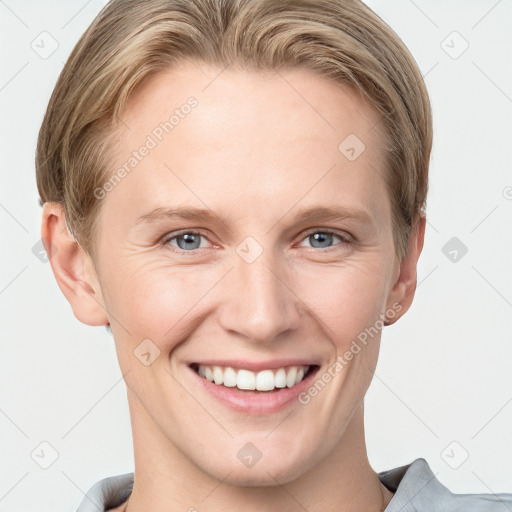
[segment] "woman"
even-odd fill
[[[37,182],[43,208],[42,235],[57,282],[81,323],[111,327],[128,394],[134,444],[135,472],[97,482],[77,510],[153,511],[288,510],[328,511],[503,510],[512,506],[512,495],[454,495],[440,484],[424,459],[378,474],[369,465],[364,434],[363,400],[376,367],[382,326],[396,322],[411,306],[416,286],[416,266],[423,244],[432,123],[428,94],[415,61],[394,32],[364,4],[354,0],[244,0],[110,1],[76,45],[55,87],[38,139]]]

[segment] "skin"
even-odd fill
[[[410,237],[406,258],[398,260],[393,245],[390,201],[384,180],[383,134],[378,113],[350,90],[302,68],[266,73],[218,69],[189,61],[152,77],[136,90],[122,114],[124,125],[119,127],[113,169],[122,165],[158,124],[193,95],[199,103],[102,201],[97,260],[93,261],[66,231],[61,206],[47,202],[43,209],[42,234],[57,250],[48,256],[58,283],[78,319],[89,326],[111,324],[120,366],[126,382],[134,442],[135,485],[126,510],[181,511],[194,507],[203,512],[226,510],[336,512],[384,510],[392,497],[368,462],[364,433],[363,401],[377,363],[380,332],[306,406],[296,402],[273,414],[245,414],[231,410],[208,394],[187,366],[192,361],[231,357],[260,361],[283,357],[304,357],[319,361],[321,375],[349,348],[353,340],[398,303],[401,309],[389,323],[396,321],[410,307],[416,286],[416,266],[423,244],[425,220],[421,219]],[[218,216],[213,222],[172,219],[136,224],[136,219],[154,208],[179,206],[208,208]],[[295,216],[302,207],[342,205],[367,212],[368,222],[352,218],[296,223]],[[337,148],[348,134],[356,134],[367,148],[355,161],[349,161]],[[143,339],[151,339],[161,354],[147,367],[132,353]],[[250,264],[235,251],[248,235],[256,239],[264,252]],[[162,237],[183,230],[201,231],[200,248],[187,249],[182,238],[163,244]],[[261,451],[263,457],[250,469],[240,462],[236,453],[249,441]],[[305,232],[311,228],[315,234],[329,229],[338,231],[322,245]]]

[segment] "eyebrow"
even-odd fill
[[[373,223],[373,217],[363,209],[341,206],[317,207],[312,207],[299,209],[294,218],[295,223],[325,221],[335,221],[344,220],[350,218],[369,224]],[[221,219],[210,209],[186,207],[170,208],[160,207],[154,209],[147,213],[142,215],[136,219],[135,224],[148,223],[166,219],[181,219],[198,222],[214,222]],[[281,218],[276,224],[280,222]]]
[[[194,221],[212,221],[218,218],[211,210],[206,209],[186,207],[172,208],[159,207],[147,213],[142,215],[136,219],[135,224],[137,225],[141,223],[148,223],[160,220],[167,219],[181,218],[182,219]]]

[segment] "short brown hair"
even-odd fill
[[[129,96],[145,77],[175,65],[182,59],[191,59],[221,67],[236,65],[244,69],[267,70],[295,67],[304,67],[360,92],[380,114],[387,138],[385,175],[392,206],[394,247],[400,259],[405,255],[410,232],[425,208],[432,137],[431,109],[428,94],[417,64],[404,44],[392,29],[368,7],[358,0],[111,0],[101,11],[77,43],[63,68],[52,95],[39,133],[36,155],[36,178],[41,202],[58,202],[63,206],[69,230],[88,253],[94,256],[101,200],[93,192],[107,181],[111,172],[109,139]]]

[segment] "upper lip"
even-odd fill
[[[235,369],[246,369],[256,372],[268,369],[278,369],[283,367],[298,366],[313,366],[321,364],[315,359],[293,358],[282,358],[263,361],[259,361],[239,359],[210,359],[192,362],[190,366],[197,365],[212,366],[231,367]]]

